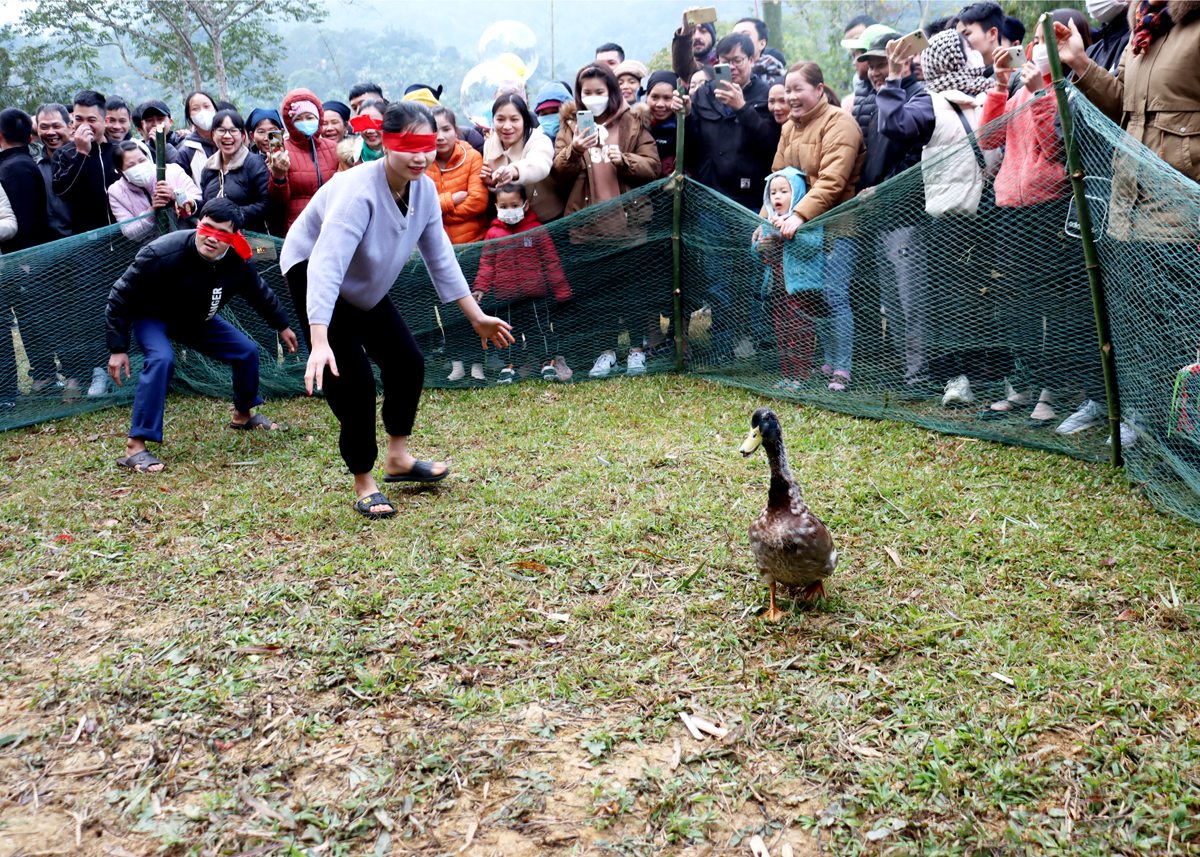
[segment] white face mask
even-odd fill
[[[515,209],[497,209],[497,216],[503,223],[510,225],[515,225],[524,219],[526,213],[524,207]]]
[[[148,161],[143,161],[123,171],[124,178],[135,186],[147,189],[153,187],[156,181],[157,170],[155,165]]]
[[[210,131],[212,127],[213,120],[215,116],[215,111],[207,110],[202,110],[192,116],[192,122],[195,127],[201,130]]]
[[[608,109],[609,99],[607,95],[605,96],[585,96],[581,99],[586,109],[592,112],[597,116],[601,115]]]
[[[1033,46],[1031,60],[1037,66],[1043,77],[1051,73],[1051,68],[1048,54],[1048,50],[1044,44],[1038,44]]]
[[[967,67],[982,69],[986,67],[987,65],[981,52],[972,48],[966,50]]]
[[[1126,11],[1128,4],[1127,0],[1087,0],[1086,7],[1089,15],[1094,19],[1104,24],[1110,23]]]

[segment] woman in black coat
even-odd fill
[[[237,204],[242,213],[245,231],[265,233],[269,194],[270,173],[263,160],[250,152],[247,146],[244,122],[235,110],[221,110],[213,119],[213,139],[218,151],[208,159],[201,175],[201,187],[205,204],[213,198],[224,197]]]

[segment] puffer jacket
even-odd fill
[[[483,163],[482,155],[466,143],[459,141],[445,169],[441,168],[435,159],[428,166],[427,173],[438,189],[443,225],[452,244],[465,244],[482,240],[487,228],[482,216],[489,203],[488,188],[484,185],[480,174]],[[453,193],[467,191],[467,199],[457,205],[452,202]]]
[[[822,99],[814,108],[797,119],[793,118],[784,123],[771,171],[776,172],[787,166],[795,167],[806,175],[808,190],[793,211],[807,222],[852,199],[865,162],[866,152],[862,132],[856,120],[848,113]]]
[[[515,166],[518,171],[518,182],[526,187],[531,209],[535,212],[542,223],[547,223],[563,215],[564,202],[557,181],[551,174],[555,152],[553,141],[535,128],[526,140],[515,143],[505,151],[496,134],[490,135],[484,145],[483,160],[493,171],[502,166]]]
[[[244,218],[243,231],[266,233],[266,218],[269,201],[269,190],[270,176],[268,168],[260,157],[251,154],[244,144],[235,154],[227,170],[222,169],[220,151],[209,158],[201,175],[201,186],[204,202],[217,197],[227,197],[241,208]]]
[[[288,93],[281,106],[281,114],[288,134],[284,145],[290,161],[290,168],[282,183],[271,177],[269,195],[271,202],[285,207],[284,234],[291,226],[320,187],[338,171],[337,143],[320,137],[307,138],[298,131],[288,114],[292,104],[299,101],[312,101],[320,109],[321,101],[308,89],[299,88]],[[318,111],[318,121],[322,114]]]
[[[197,326],[212,318],[237,294],[241,294],[256,312],[277,331],[290,327],[289,318],[275,294],[262,278],[253,260],[243,260],[232,248],[216,261],[206,260],[196,249],[195,230],[181,230],[161,237],[142,247],[129,267],[111,288],[106,309],[106,343],[111,353],[125,353],[129,349],[131,323],[138,318],[157,318],[178,329]]]
[[[1062,198],[1070,192],[1065,166],[1065,148],[1056,128],[1057,109],[1054,91],[1044,91],[1038,96],[1023,86],[1009,99],[1004,91],[988,90],[979,125],[984,126],[1004,116],[1007,120],[979,138],[980,145],[985,151],[1005,146],[1004,158],[995,181],[996,204],[1001,207],[1027,207]],[[1046,75],[1043,85],[1050,86],[1050,78]]]
[[[761,240],[752,243],[752,252],[761,256],[764,263],[781,274],[787,294],[821,289],[823,284],[824,257],[823,252],[823,227],[819,225],[802,229],[786,241],[773,226],[763,225]],[[792,188],[791,211],[798,206],[806,193],[807,185],[803,174],[795,168],[789,166],[771,174],[766,179],[763,196],[763,209],[774,214],[770,202],[770,186],[773,179],[780,177],[787,179]],[[763,295],[765,299],[770,294],[770,269],[764,280]]]
[[[155,218],[135,219],[152,211],[152,191],[133,185],[124,176],[108,188],[110,206],[116,222],[120,223],[123,235],[130,240],[143,242],[159,234]],[[165,181],[176,191],[183,191],[189,200],[200,206],[201,192],[186,172],[175,163],[167,163],[165,170]]]
[[[208,160],[217,150],[216,145],[200,136],[197,132],[193,131],[180,139],[176,146],[177,154],[177,163],[190,174],[197,185],[202,187],[201,175]]]
[[[761,182],[770,171],[770,164],[780,138],[780,127],[766,107],[770,86],[753,75],[743,91],[745,104],[740,110],[727,112],[724,104],[715,97],[714,80],[704,84],[692,100],[692,108],[685,122],[685,167],[693,178],[753,211],[759,207]]]
[[[1088,99],[1166,163],[1195,182],[1200,182],[1200,45],[1200,0],[1170,0],[1168,8],[1175,25],[1151,43],[1145,53],[1135,57],[1127,46],[1115,78],[1093,61],[1075,83]],[[1141,240],[1166,243],[1196,243],[1197,225],[1194,209],[1182,195],[1163,194],[1155,183],[1157,175],[1144,184],[1138,174],[1146,168],[1137,153],[1118,145],[1113,157],[1113,183],[1108,232],[1117,241]],[[1133,2],[1128,11],[1131,29],[1138,3]]]
[[[661,177],[661,164],[656,143],[649,130],[650,118],[648,105],[638,104],[628,109],[616,120],[618,129],[616,139],[609,138],[601,146],[618,145],[622,158],[616,165],[619,187],[622,194]],[[577,109],[574,101],[560,107],[561,127],[556,141],[552,175],[569,190],[565,211],[569,215],[593,203],[590,176],[585,161],[587,153],[576,153],[571,144],[575,136],[577,125]]]
[[[1002,154],[1000,149],[981,150],[986,170],[981,169],[973,147],[961,145],[967,137],[967,131],[952,104],[957,105],[972,130],[978,129],[986,94],[975,96],[953,89],[931,94],[936,121],[932,134],[921,155],[927,214],[936,217],[948,214],[974,215],[978,210],[988,175],[994,174]]]
[[[486,232],[485,241],[512,239],[498,243],[484,244],[474,289],[494,296],[497,300],[506,301],[547,296],[552,293],[558,302],[569,300],[572,295],[552,239],[537,217],[531,207],[522,221],[510,226],[497,218]],[[524,235],[520,240],[513,236]]]

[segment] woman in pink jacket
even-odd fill
[[[121,224],[122,233],[130,240],[144,242],[159,236],[155,218],[135,219],[149,212],[168,207],[179,217],[187,217],[194,213],[203,195],[188,173],[172,162],[166,165],[165,181],[156,182],[157,168],[144,146],[137,142],[129,140],[115,144],[112,157],[123,177],[108,187],[109,202],[115,220]],[[182,191],[188,203],[182,208],[177,205],[176,191]]]
[[[1003,162],[995,179],[995,202],[1001,213],[997,233],[996,292],[1002,303],[1016,310],[1000,321],[1009,328],[997,333],[1012,343],[1015,361],[1013,379],[1006,379],[1003,396],[980,415],[985,419],[1003,419],[1031,402],[1033,388],[1041,391],[1028,418],[1030,428],[1051,428],[1056,418],[1054,399],[1077,386],[1095,363],[1095,332],[1087,333],[1092,314],[1086,310],[1087,287],[1079,242],[1062,234],[1072,190],[1066,173],[1066,156],[1051,79],[1049,58],[1039,29],[1019,69],[1006,48],[997,48],[993,55],[996,83],[986,96],[980,123],[979,143],[984,150],[1005,147]],[[1055,20],[1078,19],[1086,31],[1086,20],[1075,10],[1060,9],[1053,13]],[[1022,84],[1010,98],[1008,81],[1018,72]],[[1004,260],[1026,260],[1011,267]]]

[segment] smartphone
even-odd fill
[[[185,191],[177,189],[173,191],[176,204],[178,208],[183,209],[187,207],[189,200]]]
[[[714,85],[718,84],[722,81],[732,83],[731,73],[729,64],[724,63],[713,66],[714,76]]]
[[[1023,66],[1026,58],[1025,50],[1023,46],[1019,45],[1015,45],[1008,48],[1008,63],[1010,68],[1017,68]]]
[[[910,56],[914,56],[930,46],[928,39],[923,31],[919,29],[900,38],[901,43],[907,46]]]
[[[268,145],[272,152],[276,152],[282,150],[284,147],[282,132],[278,130],[273,130],[268,132]]]
[[[587,136],[593,133],[596,128],[594,114],[590,111],[584,110],[577,113],[577,131],[580,136]]]
[[[687,20],[690,26],[695,26],[706,23],[715,23],[718,19],[716,7],[702,7],[687,11]]]

